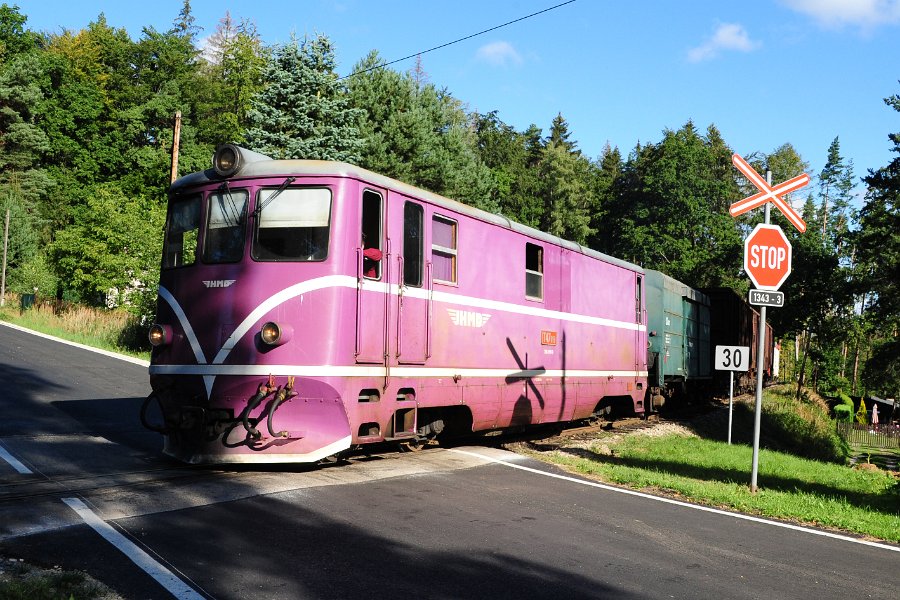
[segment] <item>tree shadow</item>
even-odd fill
[[[0,363],[0,385],[4,387],[3,417],[0,421],[0,437],[37,433],[54,433],[67,431],[67,425],[60,423],[58,412],[50,407],[48,403],[40,401],[41,397],[67,389],[65,385],[52,381],[46,377],[46,372]]]
[[[744,485],[748,485],[748,471],[739,469],[699,466],[680,462],[603,454],[584,448],[562,448],[558,451],[591,461],[658,472],[703,481]],[[758,487],[769,490],[793,493],[797,492],[842,500],[855,507],[894,516],[898,514],[900,503],[900,488],[895,486],[877,495],[853,492],[827,485],[795,478],[768,474],[760,472],[758,476]]]
[[[315,598],[365,598],[381,595],[442,599],[472,598],[515,599],[636,598],[627,590],[616,588],[584,574],[592,569],[565,570],[549,565],[545,560],[524,558],[531,552],[515,553],[515,549],[502,550],[502,540],[483,540],[483,532],[476,526],[464,526],[451,537],[436,530],[427,505],[403,503],[403,494],[384,497],[386,502],[373,506],[353,503],[351,486],[342,488],[346,494],[334,503],[303,506],[274,497],[257,498],[248,504],[234,503],[217,506],[215,511],[193,510],[155,516],[153,530],[144,529],[142,541],[158,550],[177,542],[179,558],[190,558],[190,564],[175,563],[214,597],[235,596]],[[355,516],[370,514],[371,525],[364,529],[348,522]],[[235,531],[245,527],[247,546],[235,548]],[[253,573],[253,580],[244,580],[239,573]],[[173,530],[181,532],[176,541],[169,536]],[[237,591],[229,585],[239,583],[245,588]],[[258,552],[257,545],[262,544],[269,552]],[[529,546],[527,540],[517,540],[517,545]],[[210,555],[210,549],[222,549]]]

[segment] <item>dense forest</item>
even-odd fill
[[[236,22],[226,13],[202,48],[188,0],[167,32],[147,27],[136,41],[100,16],[82,31],[34,32],[17,5],[0,4],[0,214],[10,214],[7,290],[93,305],[125,305],[137,315],[153,314],[176,118],[180,114],[180,173],[206,169],[216,144],[233,141],[273,157],[329,159],[350,162],[670,275],[694,287],[728,286],[745,295],[750,284],[742,269],[743,239],[762,215],[728,216],[728,205],[755,191],[731,165],[732,150],[712,123],[704,130],[691,121],[661,132],[661,140],[624,150],[607,146],[599,157],[584,156],[564,116],[520,131],[502,121],[499,113],[470,113],[465,102],[430,80],[420,60],[406,73],[388,68],[376,50],[359,60],[348,77],[337,76],[334,46],[325,34],[267,47],[250,19]],[[796,199],[809,228],[802,236],[773,210],[794,247],[794,271],[783,287],[788,306],[768,312],[791,360],[791,375],[824,391],[900,397],[900,133],[884,132],[897,156],[887,165],[859,174],[841,152],[839,136],[821,153],[826,165]],[[778,148],[746,157],[761,173],[770,170],[776,183],[810,170],[808,164],[788,142]],[[899,113],[900,93],[883,101]]]

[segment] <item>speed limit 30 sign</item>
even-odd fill
[[[716,345],[715,350],[714,366],[716,370],[737,371],[748,371],[750,364],[750,348],[745,346],[722,346]]]

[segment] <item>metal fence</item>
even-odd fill
[[[880,424],[876,425],[855,423],[840,423],[836,424],[839,435],[852,445],[876,448],[895,449],[900,448],[900,425],[894,424]]]

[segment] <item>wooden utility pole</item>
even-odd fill
[[[0,278],[0,306],[5,306],[5,290],[6,274],[7,258],[8,236],[10,216],[10,209],[7,207],[5,218],[5,222],[3,244],[2,275]]]
[[[170,183],[174,183],[178,176],[178,169],[179,151],[180,139],[181,121],[182,115],[181,111],[177,111],[175,115],[175,120],[173,138],[171,173]]]

